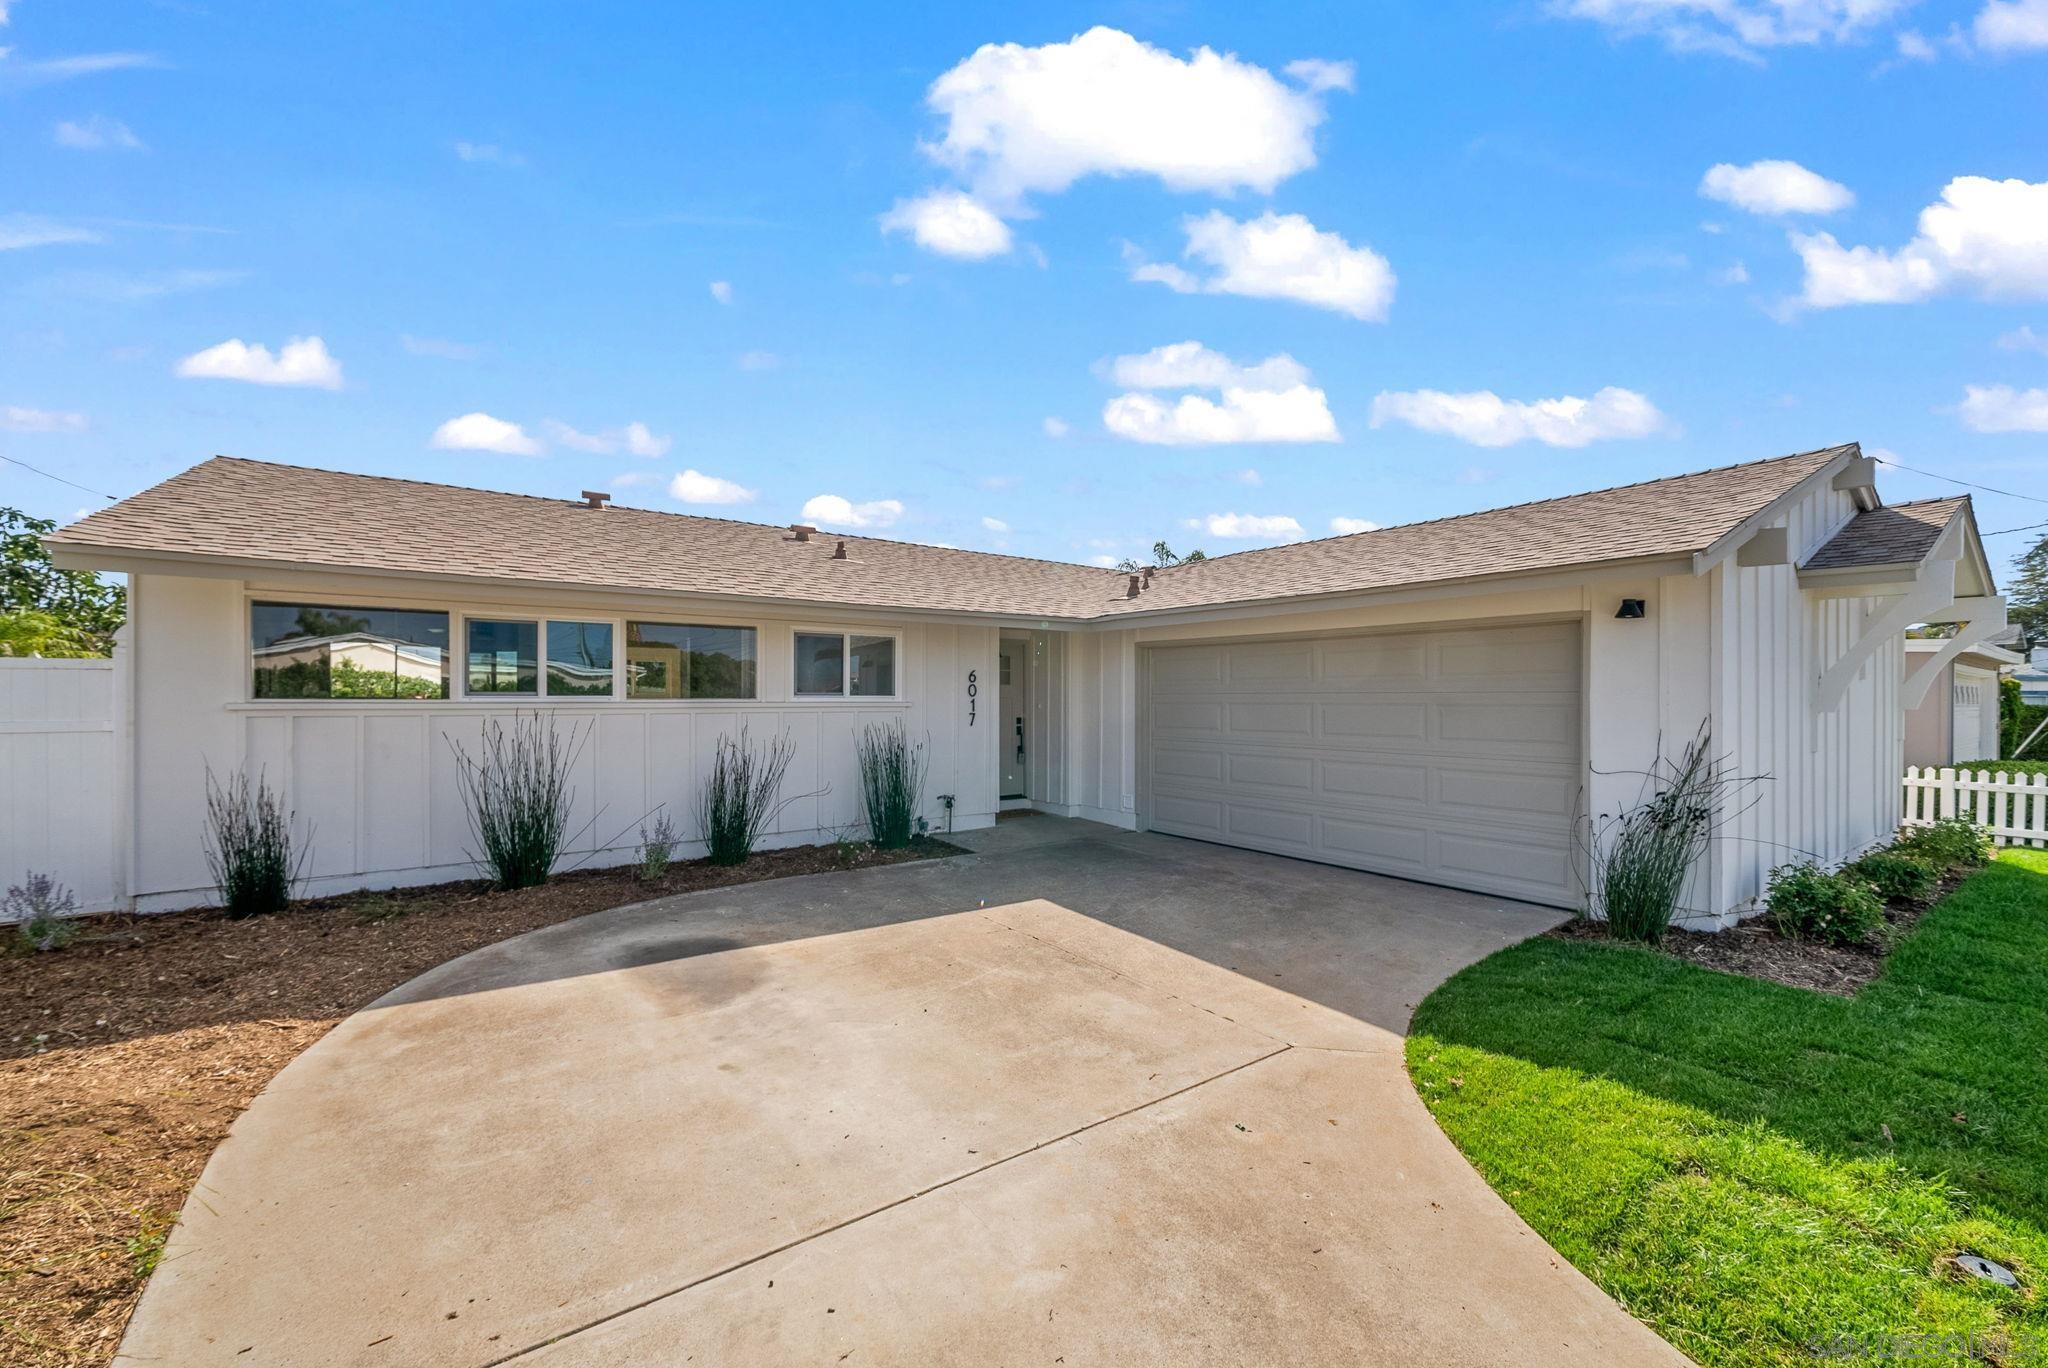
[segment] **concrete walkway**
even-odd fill
[[[425,975],[347,1021],[280,1074],[215,1153],[128,1331],[121,1362],[177,1364],[574,1365],[667,1364],[1647,1364],[1684,1362],[1547,1248],[1459,1157],[1411,1092],[1399,1040],[1413,1004],[1451,971],[1558,921],[1549,910],[1195,843],[1033,816],[959,839],[979,853],[946,861],[748,885],[599,914],[485,949]]]

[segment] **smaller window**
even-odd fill
[[[466,691],[471,695],[496,694],[537,695],[539,686],[538,654],[539,628],[535,621],[505,621],[470,619],[467,623],[467,658]]]
[[[546,692],[551,697],[574,696],[610,696],[613,692],[613,626],[609,623],[562,621],[549,621],[546,628],[547,648]]]
[[[796,633],[795,642],[794,691],[798,697],[892,697],[897,696],[897,640],[894,636],[828,633]]]

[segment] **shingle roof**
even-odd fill
[[[48,542],[84,552],[163,554],[356,571],[558,584],[631,592],[699,594],[1067,620],[1392,587],[1699,551],[1839,456],[1855,452],[1850,445],[1428,522],[1223,556],[1159,572],[1140,597],[1126,598],[1124,575],[1094,567],[848,536],[848,560],[832,559],[837,534],[795,543],[786,528],[629,508],[590,509],[576,502],[218,457],[60,530]]]
[[[1955,515],[1970,504],[1970,495],[1961,495],[1886,506],[1858,514],[1803,564],[1802,570],[1834,570],[1917,563],[1927,555]]]

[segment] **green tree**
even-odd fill
[[[110,655],[114,633],[125,620],[126,592],[123,586],[107,583],[91,572],[55,568],[41,538],[57,529],[55,522],[31,517],[18,509],[0,507],[0,617],[38,616],[52,620],[75,641],[81,637],[91,645],[89,650],[68,650],[65,654]],[[15,622],[8,629],[8,640],[27,639],[40,629],[34,623]],[[38,654],[57,654],[46,649]]]
[[[1166,568],[1178,565],[1199,563],[1207,559],[1205,552],[1199,549],[1192,550],[1184,556],[1175,553],[1167,542],[1162,539],[1155,542],[1151,551],[1154,567]],[[1142,563],[1133,558],[1128,558],[1118,564],[1117,569],[1124,573],[1134,573],[1144,568]]]
[[[2015,573],[2006,593],[2010,620],[2024,631],[2030,645],[2048,644],[2048,535],[2044,535],[2017,560]]]

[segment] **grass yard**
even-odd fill
[[[1882,977],[1849,999],[1704,970],[1660,953],[1608,943],[1539,938],[1499,953],[1453,977],[1418,1008],[1408,1046],[1408,1065],[1419,1092],[1448,1135],[1529,1224],[1634,1314],[1702,1364],[1812,1364],[1816,1346],[1841,1361],[2048,1363],[2048,889],[2048,851],[2009,851],[1931,910],[1888,960]],[[1966,1276],[1952,1257],[1974,1251],[2019,1271],[2020,1291]]]

